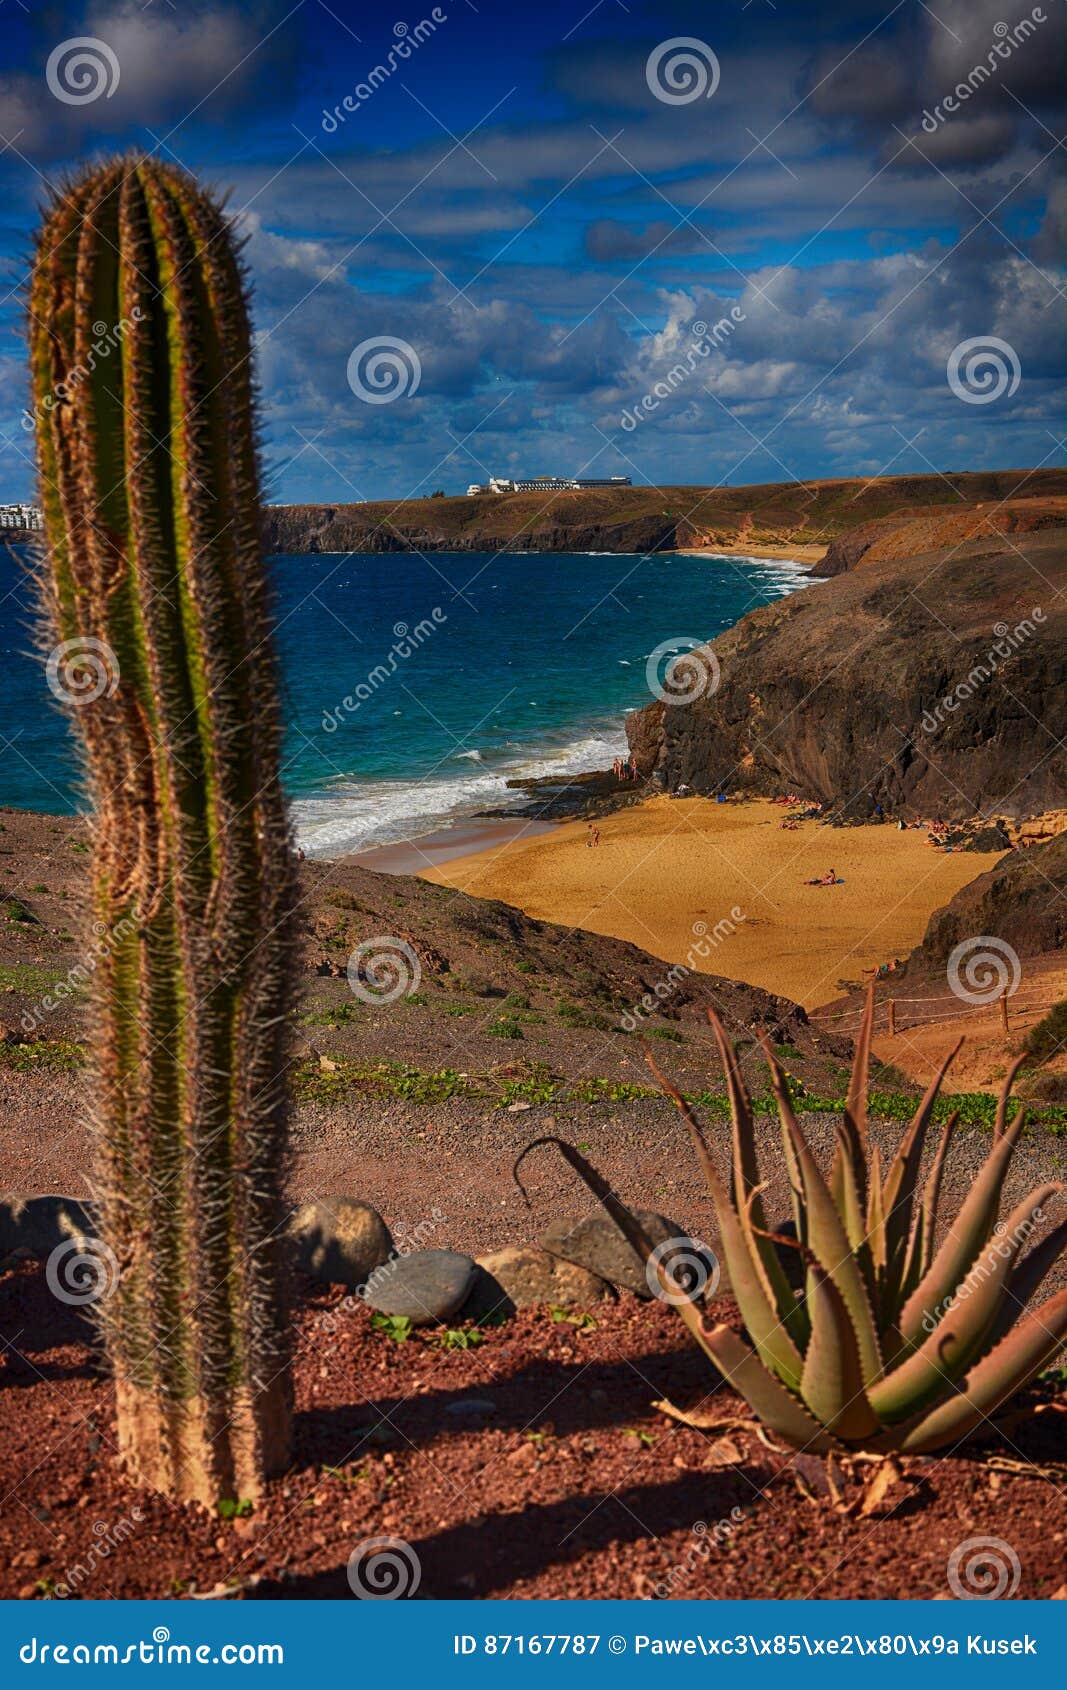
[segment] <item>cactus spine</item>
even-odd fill
[[[54,658],[74,703],[94,802],[93,917],[105,954],[96,971],[96,1115],[101,1233],[120,1265],[116,1290],[99,1305],[116,1386],[120,1451],[134,1477],[183,1499],[254,1495],[288,1460],[290,1385],[283,1241],[286,1128],[283,1076],[294,890],[288,830],[278,771],[280,724],[266,576],[260,552],[258,462],[247,298],[230,230],[218,204],[183,171],[141,157],[93,168],[53,200],[38,238],[30,297],[30,339],[46,549],[41,575]]]

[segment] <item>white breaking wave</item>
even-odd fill
[[[337,779],[317,794],[294,800],[291,809],[297,841],[309,857],[337,857],[378,845],[419,838],[490,808],[496,809],[521,802],[522,794],[505,786],[506,780],[563,777],[610,767],[615,758],[629,756],[622,717],[592,723],[572,737],[524,751],[505,748],[488,756],[478,749],[455,753],[451,760],[470,763],[470,774],[444,774],[435,769],[426,779],[380,780]],[[789,560],[769,560],[735,553],[707,554],[707,562],[732,561],[758,565],[782,597],[818,581],[807,565]]]
[[[295,800],[291,808],[297,840],[309,857],[331,857],[345,855],[377,845],[418,838],[489,808],[497,808],[518,801],[523,795],[505,786],[507,780],[571,775],[610,766],[616,757],[629,755],[622,720],[591,725],[584,733],[555,747],[545,747],[525,753],[502,754],[492,768],[473,766],[469,775],[442,775],[438,771],[425,780],[337,780],[319,794]]]

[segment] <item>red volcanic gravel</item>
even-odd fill
[[[858,1515],[869,1467],[838,1479],[850,1514],[802,1493],[826,1489],[823,1463],[793,1461],[760,1441],[744,1407],[693,1348],[671,1309],[624,1296],[584,1326],[528,1309],[469,1349],[444,1348],[440,1332],[415,1333],[401,1343],[372,1328],[366,1308],[337,1291],[307,1295],[298,1312],[294,1464],[251,1513],[228,1520],[130,1488],[116,1467],[112,1392],[82,1313],[53,1299],[38,1262],[26,1260],[0,1275],[0,1478],[0,1596],[161,1597],[188,1594],[352,1598],[348,1559],[364,1540],[387,1533],[405,1541],[401,1568],[420,1568],[417,1597],[951,1597],[948,1557],[975,1537],[996,1537],[1008,1593],[1037,1598],[1067,1593],[1067,1503],[1062,1386],[1050,1377],[1033,1389],[1010,1430],[961,1456],[911,1460],[877,1512]],[[705,1433],[678,1425],[651,1407],[658,1398],[749,1424]],[[1031,1460],[1046,1472],[1010,1470]]]

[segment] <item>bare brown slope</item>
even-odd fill
[[[921,507],[967,507],[1013,497],[1067,497],[1067,471],[1051,469],[878,478],[873,480],[843,479],[736,487],[640,487],[572,492],[413,499],[360,504],[271,506],[266,513],[268,543],[274,551],[288,553],[349,551],[464,550],[645,552],[705,547],[758,551],[761,544],[825,544],[856,525]]]
[[[630,718],[626,727],[641,771],[672,792],[683,784],[699,794],[726,788],[768,795],[791,789],[855,817],[875,813],[940,815],[947,820],[987,815],[1028,816],[1067,805],[1067,534],[1056,530],[1015,537],[990,536],[940,551],[870,564],[751,613],[714,643],[722,684],[690,705],[653,703]],[[1004,632],[1010,635],[1006,656],[989,658]]]

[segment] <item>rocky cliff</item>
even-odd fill
[[[273,551],[295,554],[342,551],[546,551],[636,553],[706,547],[755,552],[768,545],[824,546],[857,524],[901,517],[919,508],[947,512],[984,501],[1003,501],[1016,489],[1030,496],[1067,497],[1067,471],[1044,470],[877,479],[864,482],[844,479],[741,487],[641,487],[452,498],[424,498],[360,504],[279,505],[266,509],[267,543]]]
[[[942,549],[876,562],[854,559],[850,571],[752,613],[714,643],[721,683],[713,690],[714,665],[708,659],[709,686],[692,704],[653,702],[628,721],[628,736],[641,772],[669,790],[774,792],[793,790],[857,818],[883,810],[964,819],[981,813],[1017,817],[1067,805],[1067,600],[1067,532],[1062,527],[1006,538],[992,533]]]

